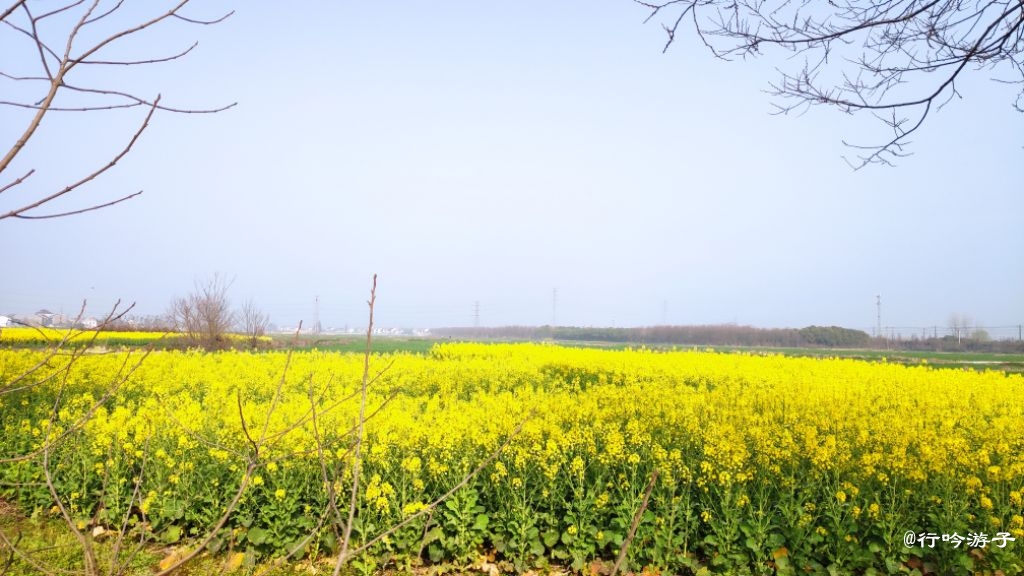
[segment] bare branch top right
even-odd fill
[[[651,11],[647,20],[660,22],[668,36],[664,49],[668,50],[688,27],[716,57],[724,59],[756,57],[773,48],[790,53],[793,68],[780,70],[781,77],[770,86],[780,113],[805,110],[812,105],[829,105],[847,113],[871,113],[892,131],[887,141],[866,145],[846,143],[857,153],[849,161],[855,169],[870,164],[890,164],[909,153],[905,146],[931,113],[958,95],[958,84],[967,72],[988,70],[995,81],[1020,85],[1013,107],[1024,114],[1024,0],[1006,1],[909,0],[881,2],[852,0],[840,1],[677,0],[655,3],[636,1]]]

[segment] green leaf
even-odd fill
[[[220,552],[224,548],[225,541],[223,537],[217,536],[210,540],[206,547],[211,553],[216,554]]]
[[[543,540],[546,547],[551,548],[555,546],[558,542],[559,538],[559,533],[553,529],[548,529],[544,534]]]
[[[327,532],[321,536],[321,545],[325,548],[332,554],[336,553],[338,544],[337,539],[332,532]]]
[[[181,503],[177,501],[172,501],[165,509],[165,516],[172,520],[179,520],[184,517],[184,510]]]
[[[434,527],[426,533],[424,537],[423,544],[428,545],[442,538],[443,536],[443,530],[439,527]]]
[[[486,529],[488,525],[489,519],[486,514],[478,514],[476,517],[475,522],[473,527],[475,530],[482,531]]]
[[[299,537],[292,540],[286,547],[288,551],[296,550],[297,557],[305,557],[309,547],[309,542],[304,542],[305,537]]]
[[[172,525],[165,530],[163,536],[163,541],[167,543],[173,543],[177,542],[181,539],[182,531],[181,526]]]
[[[435,563],[439,562],[443,559],[444,553],[442,547],[436,542],[429,545],[427,549],[431,561]]]
[[[268,535],[266,530],[258,527],[249,529],[246,536],[249,542],[258,545],[265,543],[267,539]]]

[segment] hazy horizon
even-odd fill
[[[312,322],[318,306],[322,326],[365,327],[370,278],[378,273],[377,326],[411,327],[535,325],[618,326],[737,324],[761,327],[841,326],[869,331],[876,325],[876,295],[881,295],[883,327],[945,327],[956,313],[983,327],[1024,324],[1024,195],[1020,181],[1024,116],[1012,110],[1015,89],[974,70],[958,84],[959,97],[932,114],[897,167],[850,170],[843,141],[878,143],[888,135],[875,119],[817,107],[802,115],[774,116],[768,89],[785,54],[732,63],[716,59],[688,34],[663,55],[664,33],[634,2],[588,3],[568,0],[495,6],[460,1],[441,5],[319,4],[308,10],[283,10],[278,4],[213,2],[189,13],[205,18],[234,7],[238,13],[216,27],[167,26],[137,48],[139,58],[173,53],[199,39],[199,46],[182,61],[135,69],[91,72],[91,77],[181,106],[214,107],[237,101],[238,107],[212,116],[158,113],[131,153],[109,173],[54,205],[54,210],[77,208],[143,190],[142,196],[106,209],[61,220],[0,222],[0,313],[32,313],[41,308],[72,314],[88,299],[90,315],[101,315],[117,300],[136,302],[139,315],[161,314],[170,302],[216,272],[233,280],[230,296],[236,306],[251,298],[279,327]],[[111,159],[139,125],[145,111],[50,114],[0,184],[36,167],[32,180],[0,197],[0,209],[57,190]],[[0,134],[6,149],[24,130],[27,111],[0,106]],[[25,56],[25,40],[11,32],[0,34],[0,53]]]

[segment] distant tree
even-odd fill
[[[135,57],[125,53],[160,37],[152,28],[170,21],[199,25],[216,24],[232,14],[202,20],[185,12],[191,0],[132,3],[128,1],[74,0],[9,0],[7,5],[0,4],[0,45],[4,46],[0,63],[0,106],[25,112],[0,126],[0,195],[18,187],[30,188],[5,206],[0,206],[0,218],[41,219],[69,216],[113,205],[139,195],[139,191],[66,209],[41,212],[58,200],[85,187],[116,165],[132,150],[157,110],[182,113],[218,112],[234,105],[208,109],[188,109],[166,105],[158,94],[146,95],[130,91],[116,80],[111,84],[96,83],[97,69],[124,71],[180,59],[190,52],[198,43],[187,44],[164,53]],[[69,175],[65,186],[50,190],[31,189],[32,177],[38,169],[62,170],[60,159],[46,161],[44,166],[24,167],[15,174],[10,173],[16,159],[27,148],[46,117],[68,113],[102,113],[139,107],[142,116],[137,129],[126,136],[124,146],[112,152],[109,160],[85,174]],[[93,145],[85,138],[83,146]]]
[[[239,314],[241,329],[248,339],[252,347],[257,347],[260,342],[260,338],[265,335],[269,324],[269,316],[259,309],[252,300],[247,300],[243,305]]]
[[[866,332],[834,326],[825,327],[812,326],[803,328],[798,331],[803,345],[830,347],[865,347],[870,345],[870,337]]]
[[[953,337],[956,338],[957,344],[961,344],[963,338],[969,335],[969,330],[973,323],[972,319],[968,316],[961,314],[954,314],[950,316],[949,325]]]
[[[869,113],[879,118],[891,131],[891,137],[876,145],[850,145],[861,151],[851,164],[858,168],[870,163],[890,164],[894,159],[905,155],[910,136],[920,128],[931,112],[959,95],[957,84],[969,71],[990,70],[997,81],[1022,85],[1013,107],[1024,113],[1024,3],[1019,0],[902,0],[882,2],[863,0],[832,0],[828,2],[747,0],[664,0],[659,2],[635,1],[651,10],[648,20],[659,19],[668,35],[665,51],[674,43],[682,29],[691,27],[704,46],[721,59],[756,57],[771,47],[794,53],[792,67],[782,69],[781,80],[771,85],[771,92],[784,102],[777,105],[779,112],[801,111],[812,105],[831,105],[846,113]]]
[[[187,296],[174,299],[167,314],[175,329],[180,332],[193,344],[211,348],[222,347],[228,344],[226,336],[235,323],[236,315],[231,309],[227,294],[231,283],[218,273],[202,283],[197,281],[193,292]]]

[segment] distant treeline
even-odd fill
[[[543,326],[539,327],[515,326],[484,328],[444,328],[432,330],[435,335],[469,339],[555,340],[564,341],[581,341],[638,344],[662,344],[728,346],[850,348],[870,347],[873,339],[863,331],[833,326],[825,327],[812,326],[798,329],[789,328],[773,329],[734,325],[706,325],[702,326],[661,326],[630,328],[561,327]]]
[[[873,339],[872,347],[910,351],[970,352],[987,353],[1016,354],[1024,353],[1024,341],[1011,339],[993,340],[974,336],[959,338],[947,335],[935,337],[921,338],[915,336],[910,338],[885,339],[881,338]]]

